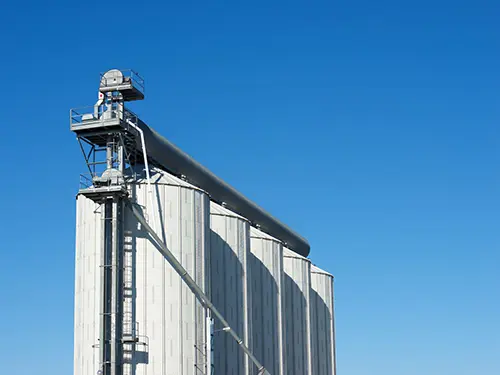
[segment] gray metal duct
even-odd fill
[[[206,191],[214,201],[245,217],[260,229],[285,243],[288,248],[303,256],[308,256],[311,247],[306,240],[280,221],[272,216],[215,175],[143,122],[139,119],[139,125],[144,133],[148,156],[156,164],[163,169],[177,176],[185,176],[188,182]]]

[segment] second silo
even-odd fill
[[[335,344],[334,307],[334,299],[333,276],[327,272],[322,270],[316,266],[312,266],[311,271],[311,335],[312,341],[312,373],[316,375],[335,375],[336,369]]]
[[[207,331],[205,310],[195,296],[154,245],[146,231],[138,226],[136,219],[129,211],[126,222],[126,243],[130,243],[131,255],[130,264],[135,264],[136,274],[132,276],[135,305],[132,318],[140,335],[139,340],[148,345],[143,347],[137,346],[137,351],[132,356],[130,373],[137,375],[150,375],[154,374],[177,375],[209,374],[206,368],[206,357]],[[151,192],[145,179],[140,177],[132,187],[132,197],[138,205],[145,207],[144,214],[155,231],[200,287],[207,293],[209,286],[209,243],[210,239],[209,214],[209,197],[205,192],[163,171],[156,171],[152,178]]]
[[[284,247],[284,297],[285,303],[283,311],[284,315],[283,321],[285,330],[285,349],[286,357],[287,375],[311,375],[311,359],[310,330],[310,293],[311,281],[310,277],[311,265],[309,260]]]
[[[250,251],[250,224],[246,219],[225,208],[218,204],[211,202],[211,289],[212,301],[238,335],[242,338],[245,344],[250,348],[251,328],[250,320],[251,308],[249,290],[249,279],[248,266]],[[251,365],[236,341],[225,332],[221,330],[220,322],[215,320],[213,346],[214,374],[239,374],[246,375],[251,374],[249,367]]]
[[[272,375],[282,375],[287,374],[284,359],[283,340],[282,317],[283,295],[283,247],[281,242],[275,238],[253,227],[250,231],[251,235],[251,257],[250,264],[252,311],[252,335],[253,353],[256,357]]]

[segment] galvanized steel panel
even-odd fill
[[[282,317],[283,295],[282,291],[283,285],[283,250],[282,243],[264,232],[252,227],[251,232],[251,255],[249,264],[251,277],[252,321],[253,353],[272,375],[283,375],[287,374],[284,361],[283,340]]]
[[[311,273],[311,327],[312,349],[312,370],[314,375],[335,375],[336,370],[335,345],[334,310],[334,299],[333,276],[315,266],[312,266]]]
[[[285,348],[287,368],[287,375],[311,375],[310,314],[310,288],[311,286],[310,273],[311,264],[309,260],[286,248],[283,253],[284,257],[284,288],[285,292],[284,316],[283,320],[285,333]]]
[[[215,306],[223,315],[229,324],[242,339],[247,346],[251,348],[250,339],[251,322],[249,318],[251,311],[250,296],[248,290],[249,279],[248,266],[248,260],[250,252],[250,225],[246,219],[217,204],[211,202],[211,299]],[[225,332],[221,331],[220,322],[216,321],[213,344],[214,362],[214,374],[250,374],[249,369],[251,365],[236,341]]]

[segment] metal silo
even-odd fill
[[[141,226],[129,210],[125,208],[123,228],[123,324],[121,328],[123,339],[123,373],[133,375],[161,374],[170,375],[208,374],[206,370],[207,318],[204,308],[155,246],[146,230]],[[156,170],[152,176],[150,191],[144,178],[139,175],[130,186],[129,194],[132,200],[141,207],[145,217],[201,288],[207,293],[209,282],[209,198],[205,192],[165,172]],[[75,341],[75,375],[96,374],[100,367],[98,350],[99,346],[99,307],[102,284],[99,275],[102,269],[114,267],[114,263],[101,259],[101,236],[104,220],[102,207],[84,196],[78,195],[77,235]]]
[[[144,354],[135,353],[133,362],[137,362],[134,375],[160,374],[171,375],[180,375],[207,374],[206,369],[207,322],[205,310],[195,296],[149,239],[149,235],[142,228],[138,228],[137,221],[130,213],[126,218],[126,234],[131,240],[132,254],[136,256],[130,263],[135,263],[136,275],[135,317],[131,320],[138,323],[137,328],[147,346]],[[209,214],[209,199],[206,193],[182,180],[164,172],[158,172],[152,176],[153,200],[149,199],[147,182],[139,177],[132,187],[132,195],[139,205],[146,207],[144,211],[149,223],[174,255],[181,263],[198,285],[208,294],[209,284],[209,243],[210,239]]]
[[[251,239],[251,253],[250,262],[252,313],[252,335],[253,353],[263,364],[272,375],[283,375],[287,374],[284,361],[283,340],[282,317],[283,295],[283,247],[281,242],[275,238],[253,227],[250,229]]]
[[[248,263],[250,252],[250,225],[248,220],[216,203],[211,202],[210,208],[211,230],[210,256],[211,260],[210,270],[211,274],[211,295],[212,301],[216,307],[224,316],[230,325],[243,340],[247,346],[250,346],[251,323],[249,318],[251,313],[250,296],[248,291],[249,283]],[[248,359],[241,350],[238,344],[222,330],[221,322],[216,321],[214,326],[213,341],[213,364],[214,374],[251,374]]]
[[[284,273],[284,303],[283,316],[286,360],[287,374],[292,375],[311,375],[311,356],[310,333],[310,310],[311,264],[309,260],[284,247],[283,253]]]
[[[336,371],[335,340],[334,311],[334,288],[333,283],[334,279],[332,275],[313,265],[311,268],[311,321],[312,355],[312,373],[316,375],[335,375]]]

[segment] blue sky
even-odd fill
[[[312,246],[311,260],[336,275],[336,303],[338,370],[339,375],[487,375],[500,373],[500,271],[499,191],[500,185],[500,48],[499,4],[495,1],[356,1],[219,2],[122,2],[114,7],[103,2],[7,2],[0,13],[2,134],[0,144],[4,157],[3,183],[0,187],[3,207],[0,285],[0,356],[3,373],[16,375],[41,374],[64,375],[72,373],[75,196],[79,173],[85,171],[80,150],[68,124],[68,108],[94,104],[99,73],[111,68],[135,68],[146,78],[146,100],[132,106],[143,119],[199,161],[309,239]]]

